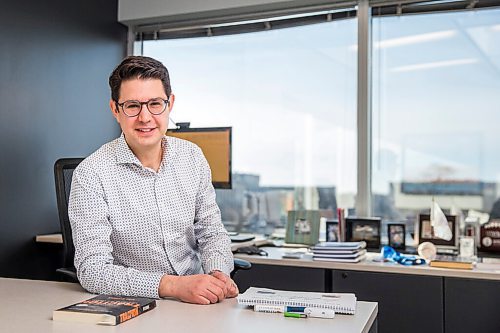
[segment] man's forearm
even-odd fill
[[[162,273],[145,272],[134,269],[116,265],[104,263],[100,264],[94,263],[92,264],[88,263],[80,266],[78,273],[78,277],[81,284],[85,289],[92,293],[103,294],[159,298],[157,285],[162,277]]]

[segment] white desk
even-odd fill
[[[61,233],[56,233],[52,234],[40,234],[35,236],[35,243],[40,243],[63,244],[63,238]],[[269,241],[263,236],[255,236],[254,240],[243,242],[238,242],[232,243],[231,249],[234,251],[239,247],[244,246],[254,245],[258,246],[266,244]]]
[[[285,266],[314,268],[333,269],[343,269],[347,270],[390,273],[397,273],[415,275],[440,276],[492,280],[500,280],[500,271],[474,269],[470,270],[440,268],[430,267],[428,265],[414,266],[406,266],[395,263],[373,262],[371,259],[379,255],[371,252],[367,254],[367,259],[359,263],[351,263],[320,261],[316,261],[312,260],[312,256],[307,256],[302,259],[288,259],[282,258],[283,253],[291,251],[298,250],[293,248],[263,247],[262,249],[269,253],[268,257],[254,255],[236,254],[235,257],[243,259],[255,264]],[[59,232],[55,234],[37,235],[35,241],[39,243],[63,244],[62,236]],[[234,251],[239,247],[244,246],[255,245],[259,246],[267,243],[263,236],[257,236],[255,240],[241,243],[232,243],[232,250]]]
[[[300,259],[282,259],[283,252],[295,249],[263,247],[269,253],[268,257],[238,254],[235,256],[250,261],[253,266],[251,270],[236,274],[235,278],[240,288],[244,289],[250,286],[277,288],[283,285],[286,289],[293,290],[352,292],[360,299],[378,302],[380,312],[377,318],[379,332],[396,332],[415,333],[428,332],[445,333],[500,332],[500,318],[497,313],[500,305],[497,295],[500,288],[500,272],[476,269],[468,270],[434,268],[427,265],[417,266],[404,266],[399,264],[370,261],[377,253],[369,253],[368,260],[358,263],[351,263],[320,261],[313,261],[310,255]],[[393,318],[405,318],[400,321]]]
[[[311,318],[304,319],[286,318],[279,314],[258,313],[248,308],[238,305],[236,299],[229,299],[217,304],[205,306],[184,303],[174,300],[157,300],[157,308],[120,325],[113,327],[76,323],[56,322],[51,320],[53,310],[94,296],[86,292],[77,284],[69,283],[0,278],[0,299],[3,305],[0,314],[0,332],[14,332],[19,333],[30,332],[69,332],[73,333],[86,332],[160,332],[176,333],[197,332],[233,333],[238,332],[285,332],[289,333],[320,332],[367,333],[376,319],[378,310],[377,302],[358,302],[356,315],[343,315],[337,314],[334,320]]]
[[[63,240],[62,235],[61,233],[57,233],[53,234],[49,234],[37,235],[35,237],[35,241],[38,243],[46,243],[59,244],[63,244]]]
[[[261,247],[270,255],[266,256],[236,254],[235,257],[247,260],[253,264],[315,268],[360,271],[388,273],[395,273],[413,275],[418,275],[448,277],[479,279],[490,280],[500,280],[500,271],[484,270],[475,269],[471,270],[453,269],[429,267],[428,265],[406,266],[390,262],[375,262],[371,260],[380,255],[377,253],[367,253],[366,260],[356,263],[335,262],[327,261],[316,261],[312,259],[312,255],[307,255],[300,259],[290,259],[282,258],[283,252],[295,251],[296,249],[273,247]]]

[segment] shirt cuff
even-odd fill
[[[158,290],[160,281],[164,274],[163,273],[143,272],[139,272],[133,275],[131,279],[131,285],[132,293],[137,296],[160,299]]]
[[[203,271],[209,273],[215,271],[220,271],[229,276],[234,267],[232,260],[230,265],[227,263],[227,259],[223,258],[212,258],[211,260],[203,264]]]

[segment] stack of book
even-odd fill
[[[359,242],[321,242],[312,247],[313,255],[313,260],[329,261],[346,262],[350,262],[355,263],[360,261],[364,259],[366,252],[366,242],[361,241]]]
[[[430,261],[429,266],[432,267],[444,268],[461,269],[465,269],[472,270],[474,267],[474,262],[472,259],[464,258],[457,256],[441,255],[437,255],[434,259]]]

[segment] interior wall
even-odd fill
[[[298,7],[331,4],[346,2],[348,0],[192,0],[188,1],[182,0],[144,0],[140,1],[132,0],[119,0],[118,17],[119,21],[130,26],[149,23],[181,22],[218,17],[246,14],[255,14],[255,13],[297,8]]]
[[[107,80],[111,71],[126,54],[127,28],[117,21],[117,1],[81,0],[66,1],[62,0],[19,0],[10,2],[3,1],[0,15],[0,118],[0,276],[39,279],[54,279],[54,270],[60,262],[54,259],[54,253],[61,254],[60,247],[36,244],[33,239],[36,234],[51,233],[60,231],[56,204],[53,165],[58,158],[87,156],[103,144],[118,136],[120,132],[109,110],[108,102],[110,95]]]

